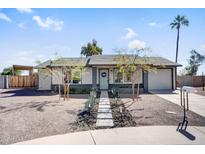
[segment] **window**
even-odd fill
[[[131,82],[131,73],[127,71],[124,73],[124,82]]]
[[[80,83],[81,79],[81,72],[79,71],[73,71],[72,74],[72,83],[76,84]]]
[[[119,69],[114,69],[114,82],[117,83],[122,83],[123,79],[123,73],[119,72]]]

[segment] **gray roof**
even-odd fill
[[[116,65],[118,63],[117,60],[119,57],[119,55],[94,55],[90,57],[89,65]],[[151,64],[155,66],[165,65],[166,66],[183,66],[179,64],[171,61],[165,58],[159,57],[147,57],[146,59],[146,63],[149,64]],[[137,63],[137,61],[142,60],[142,57],[138,57],[136,61],[136,65]],[[134,58],[132,55],[129,55],[131,59]]]
[[[44,62],[39,64],[40,65],[35,66],[35,68],[43,68],[49,66],[51,62],[51,60],[48,60]]]
[[[61,58],[57,60],[54,61],[48,60],[42,63],[35,67],[45,67],[49,66],[53,67],[58,66],[76,66],[80,64],[85,66],[87,65],[91,66],[96,65],[94,66],[103,65],[115,65],[118,63],[117,60],[119,57],[119,55],[95,55],[85,58]],[[165,58],[159,57],[147,57],[146,59],[146,63],[149,64],[156,66],[164,65],[165,66],[183,66],[179,64],[171,61]],[[136,61],[136,65],[141,59],[142,61],[142,57],[137,57]],[[129,55],[131,59],[134,58],[132,55]]]
[[[74,66],[81,65],[86,66],[89,58],[84,58],[84,57],[82,58],[60,58],[56,60],[48,60],[36,66],[37,68],[41,68],[49,66],[51,67],[66,66]]]

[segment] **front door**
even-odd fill
[[[107,90],[108,88],[108,69],[100,69],[100,75],[99,73],[100,77],[100,89],[103,90]]]

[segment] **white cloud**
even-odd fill
[[[204,51],[205,53],[205,44],[203,44],[200,46],[200,50]]]
[[[141,49],[146,47],[146,43],[139,40],[132,40],[134,41],[130,41],[128,45],[128,48],[131,49]]]
[[[28,8],[17,8],[16,10],[21,13],[32,13],[33,12],[32,9]]]
[[[37,23],[39,27],[47,29],[50,29],[56,31],[61,31],[63,27],[64,23],[63,21],[54,20],[49,17],[48,17],[44,20],[39,16],[33,16],[33,17],[32,19]]]
[[[2,64],[1,66],[0,64],[0,73],[4,68],[9,67],[15,64],[20,65],[35,66],[37,60],[44,61],[49,59],[50,58],[46,56],[39,52],[32,50],[34,51],[30,50],[22,50],[24,51],[19,51],[14,54],[10,54],[5,57],[0,56],[0,60]]]
[[[135,37],[137,35],[135,31],[131,28],[130,29],[129,27],[124,29],[127,30],[127,32],[125,36],[122,36],[122,39],[127,39],[125,40],[130,39],[131,39]]]
[[[5,14],[0,12],[0,19],[7,21],[7,22],[11,22],[12,20]]]
[[[21,63],[25,65],[25,64],[28,65],[35,65],[35,61],[37,60],[41,60],[45,58],[46,57],[42,54],[36,53],[38,52],[30,51],[21,51],[14,55],[14,58],[17,59],[19,63]]]
[[[169,23],[166,22],[162,23],[153,22],[149,22],[147,25],[151,27],[163,28],[169,26]]]
[[[147,26],[153,27],[157,25],[157,23],[155,22],[151,22],[147,24],[149,25]]]
[[[22,22],[18,24],[18,28],[19,27],[23,29],[25,28],[26,22]]]

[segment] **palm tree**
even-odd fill
[[[88,46],[82,46],[81,51],[81,55],[85,55],[86,57],[94,55],[101,55],[103,50],[103,49],[97,46],[97,42],[94,38],[91,43],[90,41],[87,45]]]
[[[179,34],[181,26],[189,26],[189,22],[187,18],[184,16],[177,15],[173,21],[174,22],[170,23],[171,29],[172,29],[176,28],[177,30],[177,35],[176,50],[176,57],[175,61],[177,64],[178,60],[178,53],[179,39]]]

